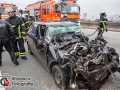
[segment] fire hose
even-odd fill
[[[85,35],[87,36],[91,36],[95,34],[98,30],[98,28],[96,31],[89,35]],[[85,30],[84,27],[83,29]]]

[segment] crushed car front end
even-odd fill
[[[118,68],[119,60],[119,56],[116,52],[114,48],[108,47],[106,45],[103,41],[99,40],[95,41],[96,40],[89,41],[89,40],[83,33],[79,31],[79,26],[73,26],[65,28],[61,27],[63,28],[58,28],[54,30],[55,29],[51,28],[52,30],[52,35],[51,42],[50,42],[54,47],[56,50],[57,62],[59,62],[59,63],[63,69],[67,70],[69,79],[69,83],[68,88],[72,88],[73,89],[77,88],[82,89],[86,89],[97,90],[101,88],[101,87],[111,74],[114,74],[114,72],[119,71],[119,66]],[[75,30],[77,31],[73,32],[75,28]],[[66,33],[63,33],[64,32]]]

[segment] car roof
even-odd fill
[[[43,25],[55,27],[63,26],[61,27],[73,26],[77,26],[77,24],[72,22],[34,22],[34,24]]]

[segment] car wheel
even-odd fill
[[[59,67],[61,66],[58,65],[54,65],[52,69],[52,73],[55,83],[57,87],[63,90],[67,88],[68,86],[68,75],[66,71]]]
[[[28,46],[28,51],[30,55],[34,55],[33,54],[30,48],[29,43]]]

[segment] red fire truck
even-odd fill
[[[60,21],[60,20],[63,15],[63,14],[67,14],[67,16],[68,20],[73,22],[80,23],[80,7],[77,3],[76,4],[77,0],[41,0],[41,1],[31,4],[30,4],[27,6],[25,11],[30,15],[31,14],[35,17],[40,17],[35,19],[37,20],[46,22],[51,21]]]

